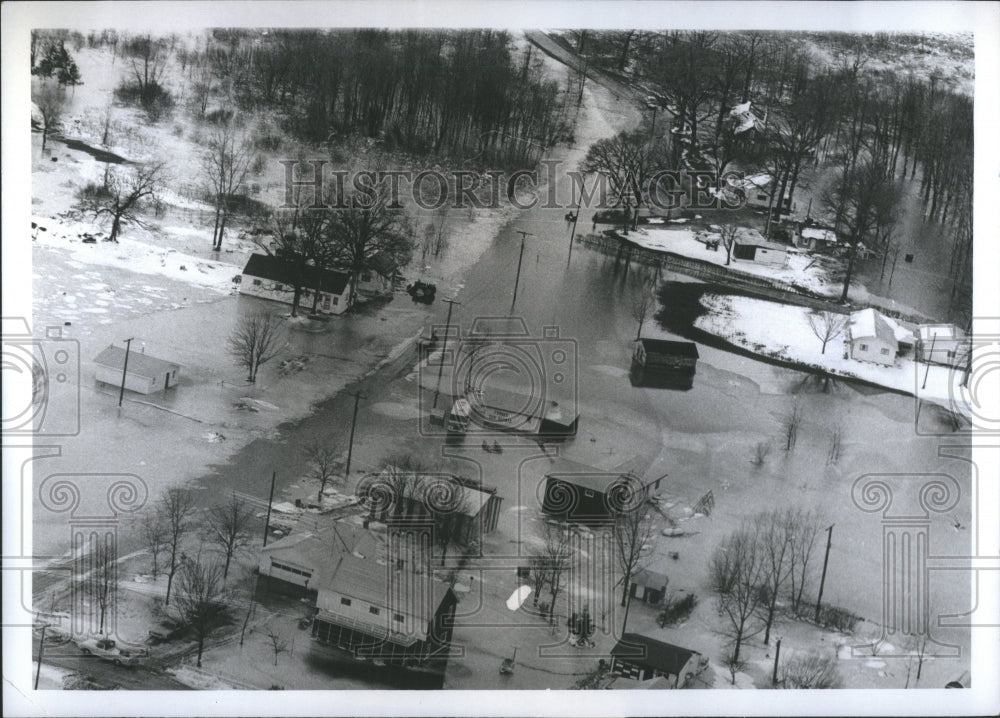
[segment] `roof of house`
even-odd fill
[[[808,239],[813,239],[835,243],[839,241],[836,233],[834,230],[815,227],[804,227],[801,231],[801,236]]]
[[[253,253],[250,257],[243,271],[244,275],[273,281],[290,285],[294,285],[294,278],[287,262],[277,256]],[[348,273],[330,270],[319,270],[319,290],[328,293],[338,295],[342,294],[350,282],[350,277]],[[310,267],[306,274],[306,285],[315,289],[317,269]]]
[[[297,565],[310,568],[317,574],[322,574],[332,568],[340,555],[349,555],[372,562],[384,558],[386,550],[384,538],[366,528],[343,521],[332,521],[325,524],[318,524],[314,531],[294,533],[270,543],[261,549],[262,554],[281,558]]]
[[[360,559],[347,553],[338,558],[332,571],[318,582],[317,589],[329,590],[337,594],[364,601],[370,604],[421,618],[427,621],[432,619],[438,606],[451,589],[446,583],[436,581],[428,571],[399,570],[385,563]]]
[[[621,482],[623,475],[621,471],[606,471],[560,457],[550,460],[549,464],[544,471],[544,475],[586,489],[606,493],[613,484]]]
[[[883,318],[893,331],[896,339],[898,343],[903,344],[914,345],[916,338],[914,328],[901,321],[888,316],[883,315]]]
[[[130,350],[128,354],[128,361],[127,372],[149,378],[156,378],[166,373],[180,368],[179,364],[157,358],[140,351]],[[95,363],[118,370],[123,370],[126,352],[124,348],[111,345],[105,349],[94,359]]]
[[[641,338],[639,341],[647,353],[662,354],[671,356],[692,357],[696,359],[700,356],[696,344],[692,342],[678,341],[657,339]]]
[[[965,335],[961,328],[951,324],[926,324],[920,325],[917,329],[920,339],[929,340],[935,337],[939,339],[950,339],[963,338]]]
[[[668,675],[679,675],[692,656],[698,652],[665,643],[636,633],[625,633],[611,651],[612,656],[634,663],[640,663],[659,670]]]
[[[631,581],[636,584],[645,588],[651,588],[659,591],[669,583],[669,579],[665,574],[647,569],[643,568],[636,571],[632,574]]]
[[[746,246],[754,246],[776,251],[787,251],[788,246],[768,239],[756,229],[744,227],[740,227],[735,238],[735,243]]]
[[[877,338],[891,345],[897,345],[895,333],[882,315],[871,307],[850,314],[851,334],[851,339],[870,338]]]

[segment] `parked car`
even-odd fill
[[[185,629],[184,625],[172,619],[163,619],[152,629],[148,633],[148,643],[160,643],[170,641],[182,635]]]
[[[92,654],[98,657],[112,662],[117,665],[133,666],[142,663],[148,656],[148,652],[142,649],[118,647],[113,639],[105,638],[91,638],[79,641],[77,645],[84,654]]]

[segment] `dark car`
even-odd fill
[[[171,619],[163,619],[155,627],[148,632],[148,642],[153,643],[159,643],[171,641],[184,633],[185,625]]]

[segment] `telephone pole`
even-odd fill
[[[510,313],[512,315],[515,307],[517,295],[520,274],[523,256],[525,237],[534,235],[523,230],[516,230],[521,236],[521,245],[516,276]]]
[[[360,398],[367,398],[362,396],[357,390],[354,394],[355,400],[353,412],[351,429],[349,441],[349,447],[345,470],[345,480],[349,479],[351,464],[353,449],[353,443],[355,434],[356,420]]]
[[[453,299],[443,299],[449,304],[446,322],[446,330],[439,360],[439,371],[434,398],[433,407],[431,407],[436,409],[439,393],[445,355],[450,329],[450,319],[452,314],[453,306],[460,303]],[[457,367],[453,366],[453,384],[454,382],[454,372]]]
[[[569,242],[568,263],[570,262],[572,252],[574,237],[575,239],[575,231],[577,223],[582,200],[578,203],[575,212],[574,212],[570,238]]]
[[[268,503],[268,507],[265,524],[263,545],[266,546],[268,537],[272,503],[276,477],[276,471],[273,470]]]
[[[778,673],[779,661],[781,642],[782,641],[781,637],[777,637],[776,642],[776,649],[773,667],[772,678],[772,686],[776,686]]]
[[[834,525],[827,528],[827,542],[820,584],[817,601],[815,609],[814,621],[819,624],[821,602],[824,588],[828,562],[832,539],[832,532]]]
[[[122,405],[126,379],[128,361],[130,349],[130,343],[135,338],[130,338],[125,340],[126,350],[123,366],[123,370],[120,391],[118,406],[121,407]]]
[[[48,626],[47,622],[46,623],[41,624],[41,635],[40,639],[38,661],[34,683],[34,690],[38,690],[39,681],[44,649],[45,633]]]

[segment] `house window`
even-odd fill
[[[262,281],[259,279],[254,279],[253,282],[253,286],[257,286],[258,287],[262,285]]]
[[[887,348],[881,348],[880,352],[882,356],[883,355],[889,355],[889,349]]]
[[[950,349],[947,353],[947,358],[951,359],[955,357],[955,351]]]
[[[394,614],[392,619],[396,622],[403,622],[405,617],[401,614]]]
[[[340,600],[341,605],[348,606],[352,604],[351,598],[341,597]]]
[[[367,282],[371,281],[372,277],[371,273],[370,272],[366,272],[361,275],[361,281],[366,282]]]
[[[380,610],[378,607],[374,606],[370,606],[369,608],[369,612],[374,615],[378,615],[380,614]]]
[[[330,309],[330,297],[327,295],[322,295],[322,299],[323,307],[326,311]]]
[[[405,560],[403,559],[397,559],[396,562],[396,570],[401,570],[403,569],[405,564]]]
[[[767,194],[762,193],[758,193],[757,196],[757,200],[762,201],[766,201],[768,198]]]
[[[864,352],[869,350],[868,349],[868,345],[867,344],[861,343],[859,349]]]
[[[284,285],[280,283],[276,283],[275,288],[276,291],[284,291]]]
[[[337,296],[333,296],[332,299],[332,303],[334,306],[338,305],[339,301],[339,297]]]

